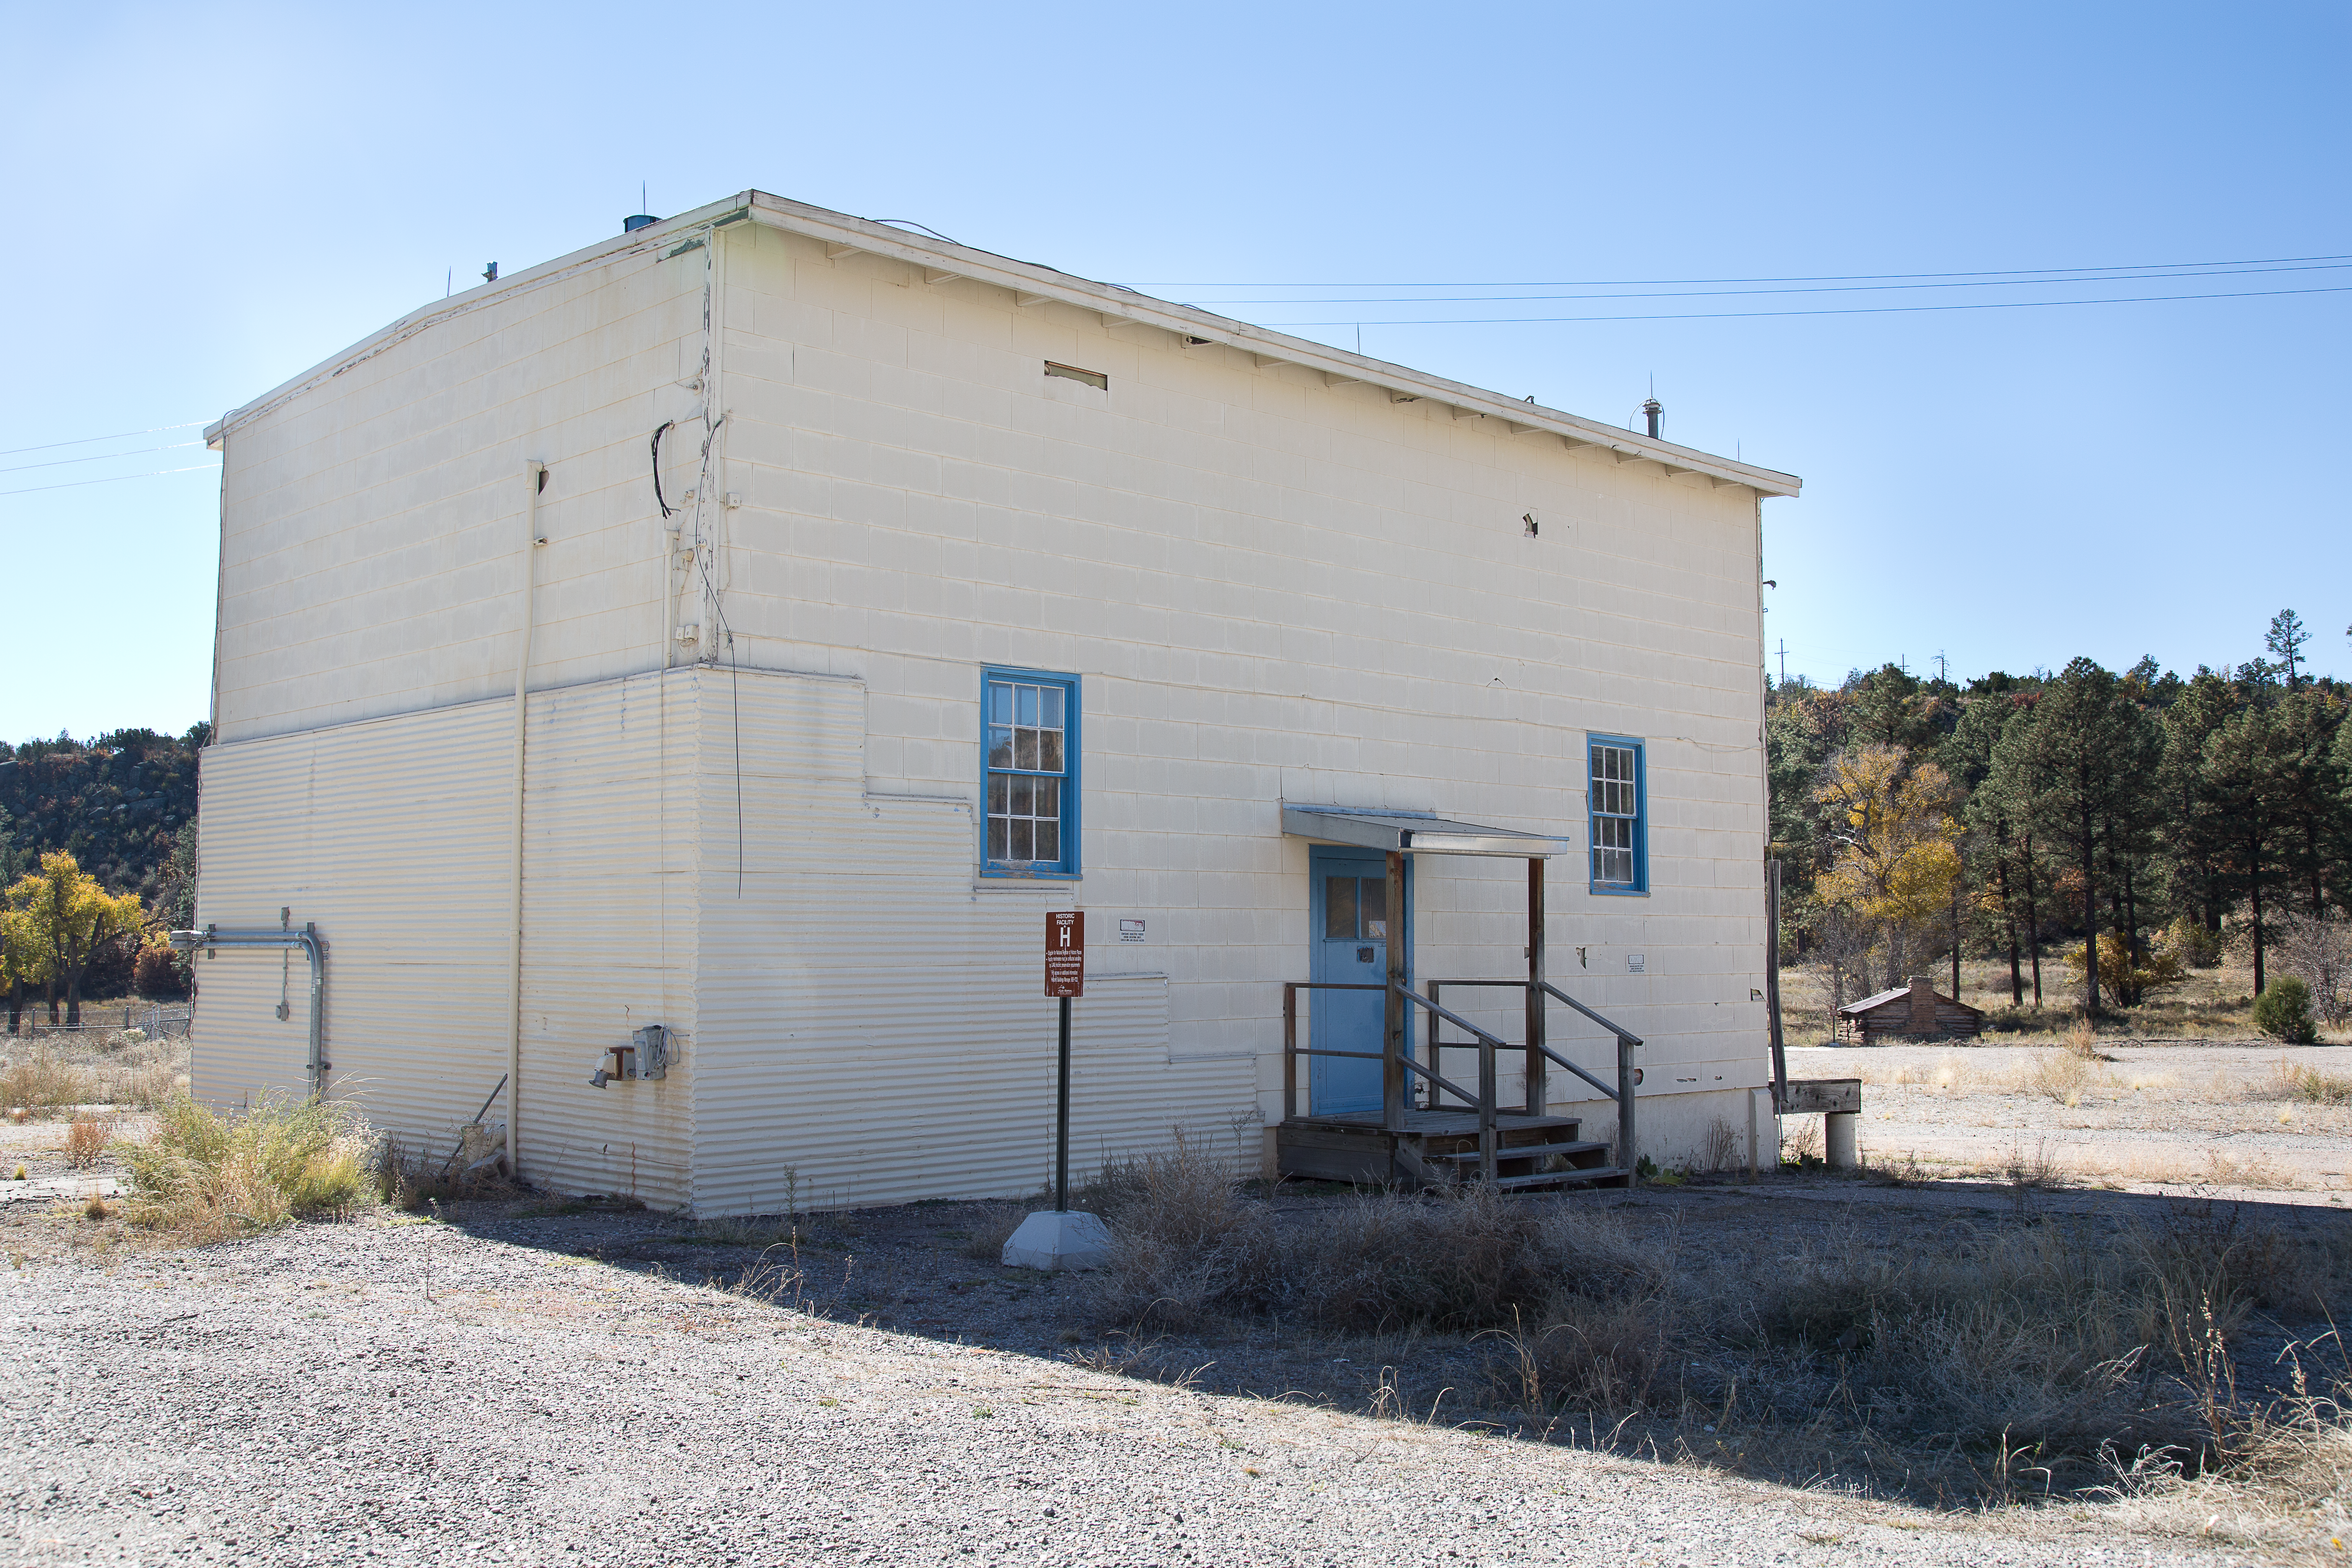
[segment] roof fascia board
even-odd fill
[[[530,268],[499,278],[411,312],[243,405],[228,412],[202,433],[206,445],[215,448],[228,431],[291,397],[434,324],[467,313],[494,300],[530,290],[634,252],[656,252],[748,207],[751,194],[747,192],[591,246]]]
[[[755,191],[748,194],[751,221],[822,242],[835,255],[855,249],[1004,289],[1028,305],[1045,297],[1117,320],[1226,344],[1253,353],[1261,363],[1278,360],[1321,373],[1330,384],[1366,383],[1563,437],[1572,445],[1605,447],[1622,462],[1644,459],[1779,497],[1794,497],[1802,484],[1797,477],[1659,441],[1556,410],[1129,290]]]

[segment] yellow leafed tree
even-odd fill
[[[46,979],[52,983],[53,1023],[56,985],[65,992],[68,1025],[79,1024],[80,982],[100,944],[113,937],[137,932],[145,925],[145,908],[136,894],[111,895],[67,852],[43,853],[39,871],[27,875],[7,889],[5,900],[12,936],[19,932],[38,958]]]
[[[6,991],[8,1013],[7,1032],[13,1037],[19,1028],[26,989],[43,984],[52,975],[47,948],[38,940],[30,915],[13,907],[0,906],[0,987]]]
[[[1888,940],[1887,983],[1899,984],[1910,942],[1931,923],[1948,916],[1960,868],[1950,784],[1942,770],[1932,763],[1911,763],[1901,749],[1885,745],[1864,745],[1833,759],[1813,795],[1816,803],[1828,808],[1830,836],[1834,846],[1831,867],[1815,884],[1821,900],[1881,929]]]

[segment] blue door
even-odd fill
[[[1318,983],[1383,984],[1386,975],[1388,920],[1385,856],[1375,850],[1312,845],[1309,857],[1312,978]],[[1316,1048],[1381,1053],[1385,1004],[1382,992],[1310,992],[1310,1046]],[[1308,1110],[1314,1114],[1379,1114],[1381,1110],[1381,1062],[1371,1060],[1310,1057]],[[1404,877],[1408,910],[1397,912],[1404,921],[1410,976],[1410,862]]]

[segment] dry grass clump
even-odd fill
[[[2105,1059],[2099,1050],[2095,1028],[2088,1018],[2078,1018],[2062,1037],[2061,1044],[2069,1054],[2087,1062],[2095,1062]]]
[[[271,1098],[232,1118],[214,1111],[181,1093],[162,1104],[151,1136],[122,1146],[133,1192],[125,1211],[131,1222],[192,1245],[227,1239],[306,1216],[345,1213],[375,1196],[379,1166],[366,1126],[355,1109],[345,1102]]]
[[[1600,1436],[1614,1427],[1663,1447],[1689,1439],[1688,1454],[1798,1484],[1825,1479],[1948,1502],[2086,1491],[2138,1455],[2180,1477],[2257,1475],[2265,1448],[2247,1434],[2294,1427],[2326,1455],[2339,1438],[2315,1415],[2239,1397],[2229,1349],[2255,1311],[2311,1314],[2342,1289],[2347,1263],[2219,1205],[2193,1205],[2159,1226],[2071,1226],[2051,1217],[1951,1228],[1927,1247],[1840,1235],[1759,1273],[1734,1259],[1681,1252],[1673,1236],[1644,1241],[1593,1204],[1531,1199],[1476,1188],[1434,1194],[1360,1194],[1290,1219],[1242,1198],[1224,1173],[1181,1149],[1114,1173],[1113,1261],[1096,1284],[1097,1310],[1141,1336],[1271,1321],[1341,1336],[1465,1336],[1486,1348],[1489,1404],[1548,1430],[1570,1420]],[[2020,1156],[2020,1192],[2046,1173]]]
[[[2076,1107],[2097,1080],[2094,1059],[2069,1047],[2046,1049],[2038,1053],[2032,1066],[2021,1074],[2021,1086],[2068,1108]]]
[[[798,1239],[799,1227],[792,1216],[746,1215],[734,1216],[714,1215],[698,1219],[690,1239],[703,1245],[762,1249],[775,1246],[791,1246]]]
[[[112,1139],[113,1123],[111,1119],[79,1114],[68,1127],[65,1148],[68,1164],[74,1169],[90,1169],[97,1165]]]
[[[1114,1257],[1097,1284],[1097,1307],[1104,1316],[1142,1327],[1188,1331],[1222,1318],[1265,1316],[1342,1332],[1478,1330],[1502,1324],[1538,1304],[1575,1257],[1544,1222],[1549,1211],[1476,1186],[1454,1194],[1358,1195],[1319,1214],[1312,1228],[1284,1227],[1268,1206],[1243,1200],[1226,1166],[1181,1138],[1171,1151],[1108,1168],[1086,1195],[1112,1230]]]
[[[106,1042],[107,1056],[90,1070],[95,1086],[93,1099],[118,1107],[151,1110],[188,1086],[180,1070],[182,1060],[178,1045],[165,1039],[150,1039],[142,1031],[132,1029],[118,1033]]]
[[[383,1200],[406,1212],[418,1212],[431,1204],[515,1196],[521,1191],[507,1176],[504,1157],[504,1123],[473,1124],[459,1128],[453,1141],[428,1142],[422,1151],[413,1150],[395,1134],[385,1133],[375,1146],[374,1165],[377,1186]]]
[[[0,1075],[0,1103],[28,1116],[51,1116],[72,1110],[99,1098],[95,1078],[87,1068],[56,1058],[46,1044],[36,1047],[30,1057],[13,1061]]]
[[[2341,1561],[2347,1538],[2352,1536],[2352,1373],[2340,1335],[2332,1331],[2314,1343],[2290,1343],[2284,1355],[2292,1368],[2293,1391],[2290,1396],[2221,1420],[2224,1463],[2197,1473],[2172,1452],[2149,1452],[2114,1465],[2116,1479],[2098,1490],[2122,1502],[2126,1518],[2158,1530],[2261,1549],[2290,1561]],[[2333,1367],[2315,1379],[2305,1366],[2306,1358]]]
[[[964,1257],[993,1262],[1001,1260],[1005,1246],[1028,1212],[1017,1204],[1004,1203],[980,1205],[971,1211],[968,1233],[959,1248]]]
[[[2272,1091],[2280,1098],[2319,1104],[2336,1105],[2352,1103],[2352,1076],[2328,1073],[2305,1064],[2289,1065],[2282,1062],[2277,1069]]]

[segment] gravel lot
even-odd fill
[[[16,1561],[71,1562],[1325,1563],[1408,1563],[2050,1564],[2229,1562],[2238,1558],[2120,1532],[2094,1509],[1955,1516],[1762,1486],[1719,1475],[1265,1399],[1202,1394],[1087,1371],[1063,1361],[834,1321],[577,1254],[592,1233],[621,1247],[651,1215],[440,1223],[383,1218],[312,1226],[204,1251],[119,1256],[108,1267],[52,1257],[7,1269],[0,1380]]]
[[[2352,1074],[2352,1047],[2286,1047],[2272,1041],[2154,1041],[2103,1036],[2098,1062],[2080,1065],[2079,1083],[2068,1075],[2064,1053],[2054,1047],[1958,1043],[1790,1048],[1789,1068],[1793,1078],[1861,1078],[1865,1084],[1860,1137],[1866,1158],[1900,1161],[1911,1155],[1934,1174],[1999,1170],[2020,1155],[2045,1163],[2064,1177],[2145,1192],[2200,1190],[2273,1203],[2321,1204],[2341,1208],[2352,1202],[2352,1105],[2294,1100],[2277,1088],[2282,1069],[2296,1066],[2337,1078]]]

